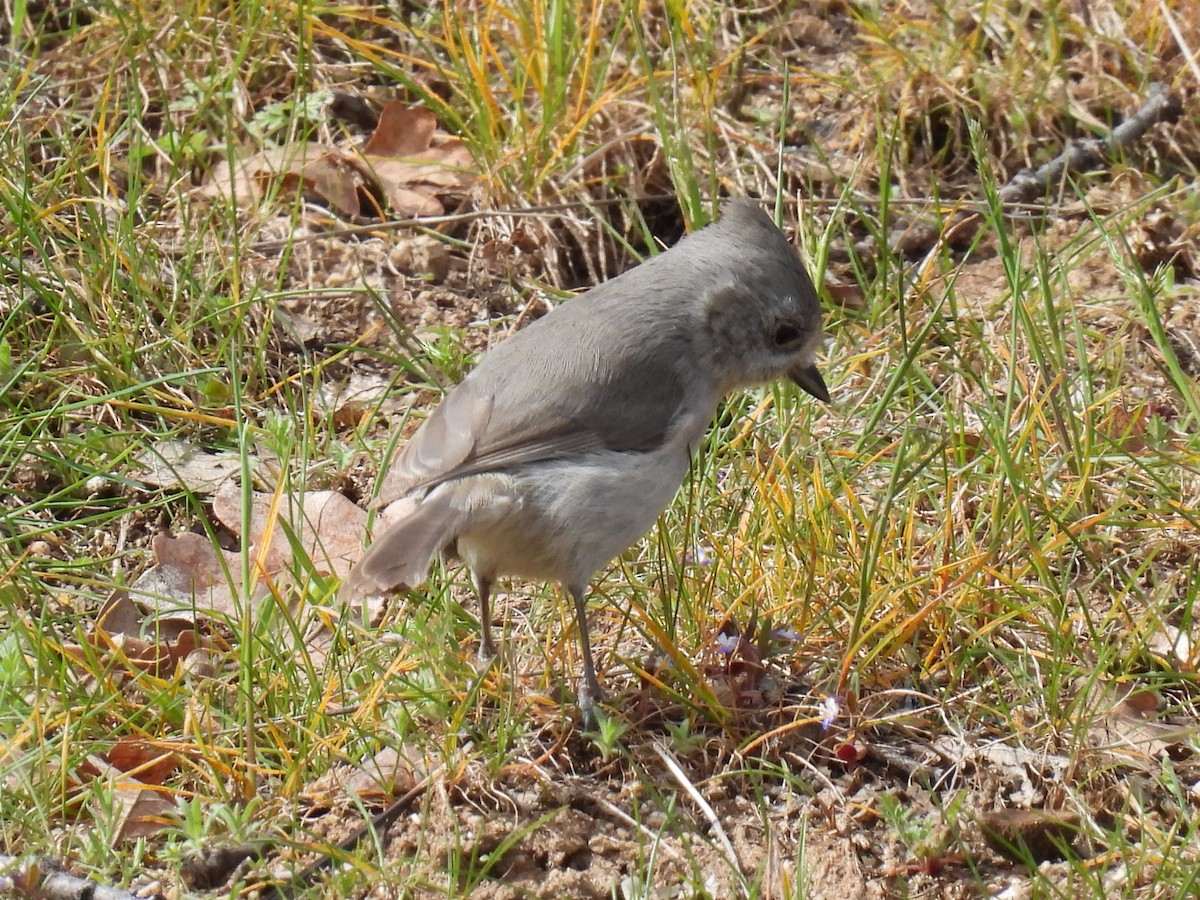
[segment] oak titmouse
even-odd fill
[[[564,304],[497,345],[438,405],[392,462],[378,493],[386,526],[347,578],[345,597],[420,585],[437,553],[460,557],[472,572],[481,607],[482,655],[494,656],[489,599],[494,579],[505,576],[561,582],[574,601],[584,666],[578,701],[586,724],[600,696],[586,623],[585,593],[593,575],[642,536],[671,501],[722,398],[732,390],[786,376],[816,398],[828,402],[827,388],[813,361],[822,338],[820,310],[814,287],[791,245],[767,215],[748,200],[734,200],[719,221],[683,239],[677,245]]]

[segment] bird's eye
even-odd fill
[[[786,347],[797,342],[802,338],[802,334],[799,328],[792,324],[788,323],[782,323],[777,326],[773,338],[774,342],[777,347]]]

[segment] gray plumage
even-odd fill
[[[492,582],[503,575],[562,582],[575,601],[585,668],[579,703],[587,722],[599,695],[586,628],[584,599],[590,578],[651,528],[684,479],[691,458],[723,397],[735,389],[787,376],[817,398],[828,401],[827,390],[812,360],[821,340],[821,316],[815,291],[794,250],[767,215],[747,200],[731,201],[720,221],[683,239],[675,247],[562,305],[493,348],[432,413],[394,459],[378,492],[387,525],[348,577],[343,591],[351,597],[421,584],[435,555],[454,550],[472,571],[480,598],[484,656],[494,655],[488,604]]]

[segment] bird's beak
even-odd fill
[[[815,365],[811,364],[807,366],[794,368],[787,373],[789,378],[802,389],[817,399],[826,402],[831,402],[827,387],[820,373]]]

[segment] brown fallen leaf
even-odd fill
[[[152,541],[157,564],[142,573],[126,593],[114,594],[105,605],[91,636],[91,644],[103,653],[115,653],[135,668],[169,676],[178,670],[187,677],[206,677],[215,670],[210,641],[198,639],[195,628],[206,617],[237,621],[245,603],[256,604],[270,593],[296,602],[302,593],[287,587],[306,573],[344,577],[360,554],[367,514],[344,496],[333,491],[313,491],[301,497],[256,492],[250,497],[249,534],[246,542],[254,586],[245,586],[241,554],[217,548],[207,536],[197,534],[159,535]],[[227,480],[217,491],[213,499],[214,516],[237,535],[242,529],[242,489]],[[317,615],[308,626],[310,651],[322,660],[330,639],[328,618]],[[90,654],[83,647],[67,645],[63,651],[84,663]]]
[[[400,218],[414,218],[436,216],[442,215],[445,211],[444,205],[429,193],[411,189],[404,182],[392,186],[388,192],[388,205],[396,214]],[[377,176],[384,180],[383,176],[377,171]],[[380,166],[387,165],[385,160]]]
[[[437,134],[435,114],[424,108],[393,102],[384,107],[377,127],[363,150],[364,160],[378,181],[380,190],[394,214],[401,217],[439,215],[445,211],[438,194],[462,191],[475,180],[474,160],[466,146],[459,139]]]
[[[117,739],[104,758],[116,769],[147,785],[162,785],[179,768],[180,758],[175,752],[163,749],[152,741],[135,735],[126,735]]]
[[[86,636],[86,646],[67,642],[61,646],[62,652],[83,668],[90,670],[98,659],[108,678],[117,677],[118,673],[148,672],[158,677],[168,678],[189,670],[189,660],[209,654],[210,639],[198,636],[191,620],[179,620],[147,614],[144,608],[133,600],[127,590],[116,590],[105,602]],[[118,762],[123,769],[132,767]]]
[[[1188,632],[1167,623],[1160,623],[1159,629],[1150,635],[1147,642],[1147,647],[1153,654],[1180,671],[1189,672],[1194,671],[1196,654],[1194,642]]]
[[[91,754],[80,768],[79,773],[84,783],[101,778],[108,782],[109,790],[105,793],[115,801],[120,810],[115,827],[109,837],[110,845],[114,846],[143,837],[155,835],[172,824],[175,804],[166,790],[148,785],[136,778],[130,776],[100,757]]]
[[[366,513],[342,494],[331,491],[309,491],[301,497],[254,492],[252,499],[249,546],[260,572],[275,580],[291,565],[298,550],[319,574],[345,576],[361,554],[361,543],[366,527]],[[240,534],[242,527],[242,497],[240,488],[227,482],[217,492],[213,499],[213,513],[223,525],[235,534]]]
[[[177,631],[173,622],[149,639],[127,633],[108,633],[101,624],[96,623],[87,636],[88,647],[66,642],[61,647],[63,653],[85,667],[97,656],[104,660],[115,660],[117,671],[130,669],[147,672],[158,677],[170,677],[181,663],[207,645],[207,641],[200,639],[190,627]]]
[[[240,604],[234,599],[241,594],[241,565],[238,555],[215,547],[206,536],[186,532],[174,537],[163,534],[156,536],[152,544],[157,564],[141,574],[129,590],[135,601],[155,611],[160,619],[176,619],[194,623],[198,617],[217,615],[233,621],[238,620]],[[255,589],[253,599],[259,599],[267,593],[267,586],[260,583]]]
[[[240,474],[242,463],[239,454],[232,451],[215,452],[185,440],[164,440],[149,447],[138,459],[139,470],[133,476],[146,484],[158,487],[171,487],[182,486],[197,494],[210,494],[225,481]]]
[[[358,427],[367,415],[403,413],[412,402],[411,394],[402,398],[392,391],[392,380],[372,373],[354,372],[349,378],[324,384],[319,391],[317,400],[313,405],[314,413],[324,420],[331,420],[339,430]]]
[[[1164,757],[1178,760],[1190,756],[1192,752],[1189,746],[1197,730],[1195,723],[1178,724],[1162,721],[1160,714],[1161,701],[1156,692],[1127,685],[1118,685],[1114,689],[1124,694],[1108,713],[1095,721],[1090,733],[1095,746],[1128,764],[1156,771]]]
[[[315,142],[297,142],[263,150],[237,161],[223,160],[216,165],[200,192],[203,197],[234,197],[241,206],[257,205],[277,186],[329,205],[334,212],[347,217],[356,217],[361,214],[365,199],[368,211],[375,205],[370,199],[377,187],[358,155]]]
[[[286,193],[299,193],[303,196],[319,200],[323,199],[333,211],[345,217],[356,218],[362,215],[376,215],[379,208],[376,198],[375,185],[371,182],[370,174],[363,169],[361,160],[352,155],[335,150],[330,150],[320,157],[307,164],[301,170],[284,173],[282,187]]]
[[[201,196],[235,198],[241,206],[258,205],[275,189],[323,203],[341,217],[382,217],[385,209],[398,217],[441,215],[445,209],[438,196],[463,191],[475,181],[474,159],[461,140],[437,132],[435,115],[428,110],[395,102],[385,106],[375,131],[361,152],[313,142],[299,142],[265,149],[239,160],[221,160],[200,189]]]
[[[132,600],[126,590],[115,590],[101,607],[94,627],[102,629],[111,635],[123,634],[137,635],[141,633],[144,615],[142,611]]]
[[[831,300],[840,307],[857,311],[865,310],[867,305],[862,288],[856,283],[841,280],[827,272],[824,281],[824,287]]]
[[[394,101],[389,103],[382,109],[375,129],[364,148],[364,155],[379,157],[395,157],[414,156],[428,150],[433,140],[437,126],[436,116],[428,109]]]
[[[301,790],[301,798],[314,807],[331,808],[349,798],[354,798],[370,806],[381,806],[412,789],[416,783],[428,774],[430,767],[421,752],[414,747],[405,746],[403,750],[387,747],[382,748],[374,757],[355,766],[336,766]]]

